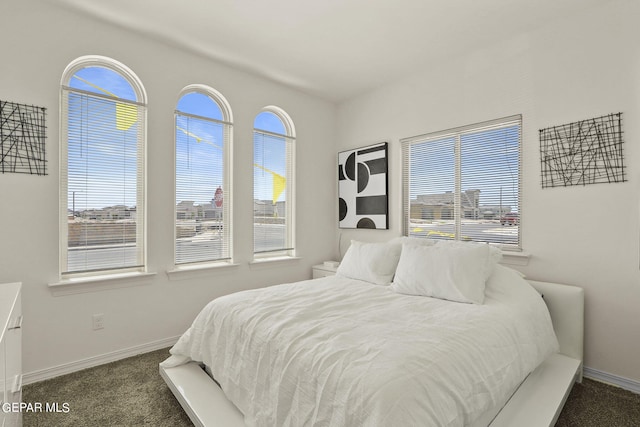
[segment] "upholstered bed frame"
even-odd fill
[[[555,424],[574,383],[582,381],[583,340],[584,330],[584,294],[582,288],[545,282],[529,281],[542,295],[549,309],[556,334],[560,343],[560,352],[549,357],[534,371],[528,376],[489,424],[490,427],[536,427],[551,426]],[[218,386],[196,362],[170,368],[159,367],[161,375],[196,427],[244,427],[243,415],[226,397]]]

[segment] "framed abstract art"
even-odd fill
[[[339,204],[339,228],[346,228],[389,229],[388,208],[388,144],[384,142],[378,144],[338,153],[338,182]]]

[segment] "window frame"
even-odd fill
[[[255,145],[256,133],[284,138],[286,146],[285,161],[287,168],[286,175],[287,183],[285,187],[286,213],[287,218],[285,235],[286,237],[285,248],[281,250],[261,251],[257,252],[255,249],[255,210],[252,216],[252,240],[253,258],[256,262],[296,257],[296,245],[295,190],[296,150],[296,137],[295,126],[289,115],[282,108],[271,105],[263,108],[254,117],[252,157],[252,164],[255,153]],[[282,123],[286,134],[281,134],[255,128],[255,119],[264,112],[270,113],[276,116]],[[252,182],[252,211],[255,205],[255,178]]]
[[[461,223],[463,218],[461,206],[462,189],[461,184],[463,173],[461,163],[461,136],[468,134],[494,130],[516,125],[518,126],[518,172],[517,176],[518,184],[517,196],[518,201],[517,244],[503,244],[496,242],[489,242],[489,244],[495,245],[505,251],[516,252],[522,252],[522,152],[523,148],[522,133],[522,114],[515,115],[473,124],[401,139],[402,161],[402,198],[403,220],[403,236],[410,236],[411,197],[410,192],[410,167],[409,149],[412,145],[432,141],[442,140],[446,138],[455,138],[454,145],[454,236],[452,240],[461,241]]]
[[[233,265],[233,196],[232,175],[233,117],[231,108],[227,100],[221,93],[209,86],[201,84],[191,84],[182,89],[177,99],[173,122],[174,126],[173,136],[174,140],[174,160],[173,164],[174,168],[173,220],[174,224],[173,231],[173,261],[175,270],[188,269],[220,265]],[[223,198],[223,226],[226,231],[224,235],[228,252],[227,256],[220,259],[178,263],[176,246],[177,238],[177,158],[177,134],[175,130],[178,115],[189,116],[209,121],[223,125]],[[190,113],[178,111],[177,106],[183,96],[193,93],[197,93],[208,97],[217,104],[222,114],[222,120],[196,116]]]
[[[59,175],[59,189],[60,193],[59,210],[59,275],[62,280],[81,279],[91,279],[113,275],[120,275],[130,273],[147,273],[147,203],[146,199],[147,189],[146,169],[147,149],[147,96],[146,91],[140,79],[130,68],[118,61],[108,57],[96,55],[88,55],[74,59],[64,70],[60,83],[60,93],[59,160],[60,164]],[[136,101],[124,100],[127,104],[139,106],[138,114],[142,114],[142,120],[140,120],[136,146],[136,163],[139,171],[137,175],[142,179],[142,183],[136,182],[136,246],[140,246],[137,266],[129,267],[96,269],[68,272],[68,214],[68,186],[69,182],[68,157],[69,153],[68,136],[68,123],[69,119],[68,98],[69,93],[83,93],[83,91],[71,88],[69,84],[74,75],[80,70],[92,67],[99,67],[107,69],[118,74],[127,81],[135,93]],[[115,98],[92,93],[91,95],[108,99]]]

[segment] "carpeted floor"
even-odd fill
[[[89,427],[126,426],[180,427],[193,425],[160,376],[158,364],[169,356],[168,349],[163,349],[41,382],[28,385],[23,388],[23,402],[34,403],[57,402],[61,408],[63,403],[68,403],[69,413],[23,412],[23,427]]]
[[[69,426],[80,427],[135,426],[172,427],[193,426],[159,375],[158,364],[168,356],[167,348],[45,381],[25,386],[23,392],[23,401],[27,403],[58,403],[61,410],[68,404],[68,412],[24,412],[23,417],[23,427],[60,427]],[[556,426],[561,427],[640,427],[640,395],[585,378],[582,384],[575,385]]]
[[[640,427],[640,395],[624,390],[620,388],[585,378],[581,384],[575,384],[555,427]]]

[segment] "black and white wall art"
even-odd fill
[[[339,225],[340,228],[389,229],[388,206],[388,144],[385,142],[357,149],[340,152],[338,156]]]

